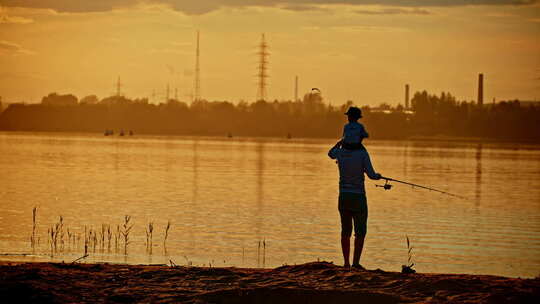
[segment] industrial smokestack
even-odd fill
[[[295,95],[294,100],[295,102],[298,101],[298,76],[296,76],[295,79]]]
[[[484,105],[483,104],[483,74],[481,73],[479,74],[478,83],[478,95],[477,104],[480,106]]]
[[[405,109],[408,110],[409,108],[409,84],[406,84],[405,87]]]

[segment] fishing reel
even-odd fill
[[[385,190],[389,190],[393,187],[391,186],[393,185],[389,184],[389,180],[385,180],[385,184],[383,185],[374,185],[377,187],[381,187]]]

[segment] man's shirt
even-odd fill
[[[337,160],[340,176],[339,186],[340,188],[340,192],[345,192],[365,194],[364,177],[364,173],[368,175],[369,178],[374,179],[378,179],[379,177],[372,166],[368,152],[365,150],[350,150],[334,147],[327,153],[329,157]]]

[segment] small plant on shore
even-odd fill
[[[64,248],[64,225],[63,218],[61,215],[59,218],[59,221],[57,225],[57,231],[59,231],[60,241],[61,249],[63,252]]]
[[[89,239],[88,234],[87,227],[85,224],[84,229],[84,255],[86,256],[88,253]]]
[[[72,244],[72,240],[73,234],[69,229],[70,228],[66,228],[67,238],[68,238],[67,241],[67,246],[69,251],[69,247],[70,248]]]
[[[127,251],[129,243],[129,235],[133,226],[130,222],[131,218],[129,215],[125,215],[124,220],[124,224],[123,224],[121,233],[123,237],[124,245],[124,255],[127,255]]]
[[[148,226],[145,231],[146,233],[146,244],[147,250],[149,254],[152,254],[152,248],[153,230],[153,222],[149,222]]]
[[[265,258],[266,244],[265,239],[263,239],[263,268],[265,268]]]
[[[117,225],[116,230],[116,232],[114,236],[115,240],[115,252],[118,252],[119,248],[119,243],[121,234],[120,229],[120,225]]]
[[[257,267],[260,267],[260,254],[261,242],[259,239],[258,243],[257,254]]]
[[[35,250],[36,242],[36,236],[37,218],[37,207],[34,207],[32,211],[33,215],[32,220],[33,218],[32,234],[30,239],[31,241],[31,246],[32,250]]]
[[[262,261],[263,269],[265,266],[265,259],[266,243],[264,238],[262,242],[260,241],[258,242],[257,257],[257,267],[260,267],[260,263],[261,257],[260,258],[261,252],[261,244],[262,246]]]
[[[112,233],[111,228],[109,223],[107,226],[106,234],[107,236],[107,251],[110,252],[111,246]]]
[[[416,273],[416,270],[413,269],[414,264],[412,261],[412,251],[413,247],[411,246],[410,245],[410,241],[408,237],[408,235],[406,235],[406,241],[408,253],[408,256],[407,265],[402,265],[402,273],[408,274],[415,273]]]
[[[166,243],[168,236],[168,234],[171,224],[170,220],[168,220],[167,225],[165,229],[165,233],[164,237],[163,246],[166,253]]]
[[[61,215],[59,218],[59,222],[51,226],[48,230],[48,234],[51,251],[51,255],[53,255],[56,251],[57,253],[58,248],[59,236],[60,238],[61,249],[63,249],[63,239],[64,235],[63,230],[63,218]]]
[[[99,236],[100,248],[102,252],[105,246],[106,230],[106,224],[102,224],[101,226],[101,230]]]

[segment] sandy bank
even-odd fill
[[[540,279],[518,279],[492,276],[472,275],[416,274],[409,275],[378,270],[349,270],[324,262],[318,262],[267,269],[180,267],[132,265],[37,263],[0,262],[0,293],[4,303],[202,303],[347,303],[540,303]]]

